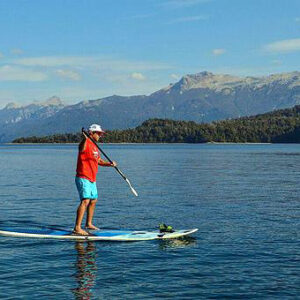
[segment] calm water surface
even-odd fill
[[[161,221],[179,228],[200,228],[194,237],[182,240],[127,243],[98,242],[82,243],[67,241],[24,239],[0,237],[0,298],[7,299],[27,298],[32,299],[105,299],[118,298],[127,299],[168,298],[174,299],[231,298],[296,299],[300,294],[300,244],[299,240],[300,222],[300,145],[104,145],[105,149],[129,178],[140,196],[135,198],[121,177],[112,168],[101,168],[98,177],[99,199],[94,222],[102,228],[127,229],[154,229]],[[0,145],[0,226],[39,228],[44,227],[72,229],[74,221],[76,208],[79,202],[74,182],[77,148],[72,145],[35,145]]]

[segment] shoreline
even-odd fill
[[[196,143],[162,143],[164,142],[156,143],[129,143],[124,142],[120,143],[99,143],[102,145],[180,145],[184,144],[189,145],[201,145],[199,144],[208,145],[214,145],[212,144],[221,145],[263,145],[282,144],[300,144],[298,143],[260,143],[254,142],[256,143],[248,142],[243,143],[227,142],[216,142]],[[9,142],[11,143],[0,143],[0,145],[78,145],[78,143],[27,143],[13,143]]]

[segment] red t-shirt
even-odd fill
[[[87,139],[86,142],[84,151],[79,151],[78,156],[77,163],[76,176],[82,178],[87,179],[92,182],[96,182],[96,177],[98,169],[98,161],[100,157],[100,153],[99,153],[98,149],[91,140]]]

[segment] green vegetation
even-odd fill
[[[210,142],[259,143],[300,143],[300,104],[293,108],[280,110],[251,117],[245,117],[237,119],[214,122],[207,124],[198,124],[192,121],[178,121],[162,119],[151,119],[144,122],[139,126],[134,129],[108,131],[104,139],[104,143],[158,143],[162,142],[169,143],[201,143]],[[81,138],[81,133],[75,134],[59,134],[42,137],[31,137],[14,139],[13,143],[78,143]]]

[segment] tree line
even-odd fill
[[[244,117],[236,119],[219,121],[201,124],[191,121],[180,121],[165,119],[150,119],[144,122],[139,126],[133,129],[117,130],[109,130],[105,136],[103,143],[196,143],[219,142],[248,143],[300,143],[300,104],[295,107],[249,117]],[[73,134],[69,133],[38,137],[37,136],[27,137],[22,137],[14,140],[13,143],[78,143],[81,139],[81,132]]]

